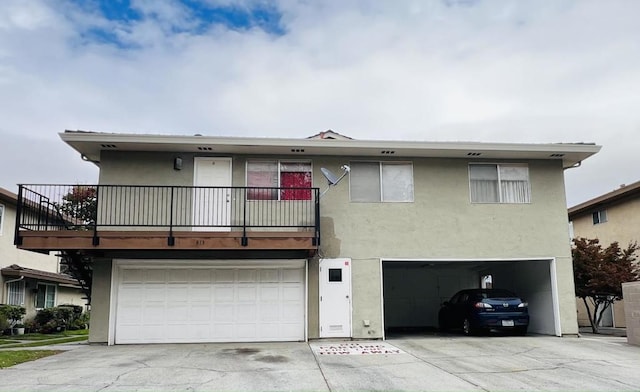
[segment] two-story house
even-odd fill
[[[14,244],[14,233],[18,195],[0,187],[0,303],[23,306],[27,310],[26,319],[33,317],[38,309],[47,308],[65,304],[84,306],[86,302],[77,281],[68,275],[60,273],[60,260],[53,252],[44,254],[18,249]]]
[[[614,242],[618,242],[621,248],[626,248],[628,244],[636,242],[640,243],[640,231],[638,225],[640,218],[640,181],[629,185],[623,185],[617,189],[572,207],[568,211],[572,234],[572,237],[582,237],[592,239],[598,239],[601,245],[605,248]],[[626,326],[623,301],[616,301],[603,318],[603,326],[624,328]],[[580,326],[586,326],[590,325],[584,304],[582,300],[578,300],[578,321]]]
[[[62,140],[79,152],[84,160],[100,166],[99,185],[21,185],[19,198],[30,212],[43,201],[60,203],[63,195],[79,203],[76,211],[94,211],[71,226],[22,218],[19,223],[15,241],[21,249],[79,251],[93,260],[92,321],[90,341],[112,344],[178,342],[300,341],[319,338],[381,339],[392,328],[436,327],[439,305],[459,289],[480,287],[482,280],[517,292],[529,301],[530,332],[558,336],[578,333],[570,248],[567,238],[566,204],[563,172],[601,149],[593,144],[520,144],[354,140],[328,131],[307,139],[251,138],[120,134],[68,131],[61,134]]]

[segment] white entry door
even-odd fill
[[[194,160],[194,186],[208,188],[198,188],[194,189],[193,200],[193,231],[230,231],[231,215],[231,158],[196,157]]]
[[[320,337],[351,337],[351,259],[345,258],[337,259],[320,259],[319,263],[320,269],[319,289],[320,299],[319,311],[320,329]]]

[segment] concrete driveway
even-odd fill
[[[0,390],[5,391],[237,391],[278,391],[285,390],[308,391],[392,390],[403,391],[625,391],[640,390],[640,347],[627,345],[625,338],[607,336],[603,337],[562,338],[542,336],[514,337],[498,337],[427,336],[394,339],[383,342],[341,342],[214,344],[97,346],[82,345],[68,346],[68,352],[0,370]]]

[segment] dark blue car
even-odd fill
[[[495,330],[510,332],[520,335],[526,335],[529,323],[528,304],[515,294],[507,290],[499,289],[468,289],[457,292],[450,300],[443,303],[438,316],[440,330],[445,331],[455,329],[461,329],[465,335],[472,335]]]

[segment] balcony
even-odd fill
[[[319,188],[307,188],[152,186],[104,185],[19,185],[15,234],[15,243],[19,248],[36,251],[66,250],[93,251],[239,251],[301,251],[313,256],[320,243]]]

